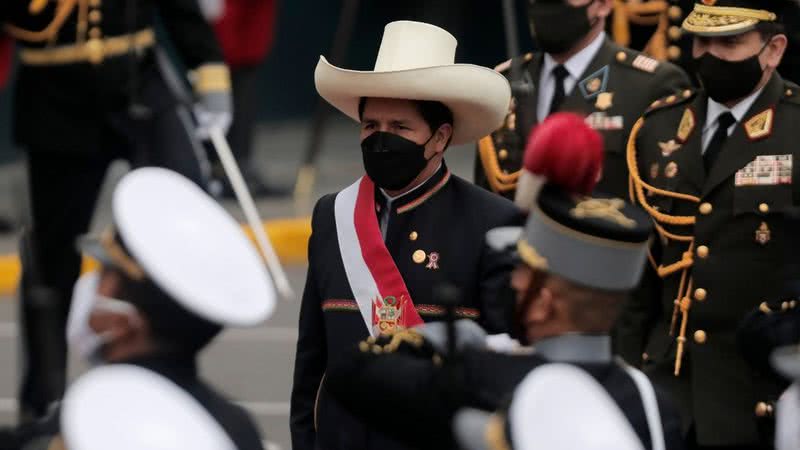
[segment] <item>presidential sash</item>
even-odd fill
[[[383,240],[375,212],[374,183],[365,175],[353,184],[339,193],[335,200],[334,212],[340,253],[348,281],[365,324],[371,335],[375,336],[401,328],[409,328],[423,323],[415,307],[401,274]]]

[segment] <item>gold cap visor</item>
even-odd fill
[[[759,22],[766,21],[771,22],[776,20],[777,15],[769,11],[744,8],[708,6],[700,4],[696,4],[693,10],[683,22],[682,27],[687,32],[700,36],[727,36],[740,34],[752,30]]]

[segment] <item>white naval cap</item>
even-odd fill
[[[541,366],[533,370],[516,389],[506,417],[473,410],[463,410],[459,412],[454,423],[456,437],[466,450],[485,450],[501,448],[512,448],[516,450],[540,450],[544,449],[573,450],[643,450],[644,446],[622,411],[602,386],[586,372],[572,365],[554,363]]]
[[[276,296],[274,286],[262,259],[237,222],[213,199],[186,177],[166,169],[150,167],[134,170],[121,179],[113,193],[112,208],[115,227],[125,249],[151,280],[184,308],[211,322],[226,326],[253,326],[267,319],[274,309]]]
[[[68,450],[235,450],[235,445],[220,425],[195,399],[169,380],[149,370],[135,366],[120,364],[100,367],[85,374],[70,387],[63,401],[61,413],[61,428],[65,446]]]

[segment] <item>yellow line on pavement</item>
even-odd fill
[[[264,222],[264,227],[277,254],[283,264],[301,264],[306,262],[307,254],[307,245],[311,232],[310,218],[291,218],[272,220]],[[19,257],[15,254],[0,255],[0,297],[11,298],[16,290],[21,271]],[[90,270],[96,266],[96,262],[90,258],[84,257],[82,270]],[[253,240],[253,234],[249,227],[245,226],[244,229],[248,236]]]

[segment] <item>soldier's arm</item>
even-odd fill
[[[661,62],[655,74],[655,79],[653,84],[654,88],[649,99],[650,102],[661,99],[668,96],[680,93],[685,90],[691,88],[691,83],[686,73],[679,67],[671,63]]]
[[[328,359],[325,326],[320,295],[316,284],[314,251],[316,239],[313,230],[316,229],[319,206],[319,202],[313,214],[312,224],[312,235],[309,241],[309,267],[300,310],[298,338],[294,371],[293,386],[291,397],[290,426],[293,450],[312,450],[315,446],[316,431],[315,422],[315,410],[317,395],[324,374]]]

